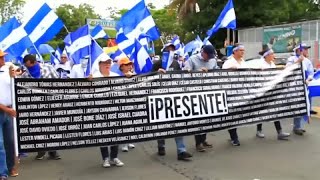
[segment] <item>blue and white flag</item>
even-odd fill
[[[116,27],[117,31],[118,31],[122,28],[125,35],[130,39],[134,39],[138,38],[140,34],[144,33],[150,36],[151,40],[156,40],[160,38],[160,33],[152,17],[150,12],[145,4],[144,0],[142,0],[138,3],[131,9],[123,15],[122,15],[121,19],[117,22]]]
[[[148,53],[145,49],[136,38],[135,43],[135,47],[133,52],[130,58],[133,62],[134,63],[134,67],[136,74],[141,74],[151,72],[152,68],[152,61]]]
[[[91,32],[91,35],[93,39],[98,39],[100,38],[107,39],[109,38],[105,31],[104,30],[101,25],[97,25]]]
[[[142,33],[144,34],[140,34],[140,36],[138,38],[139,41],[142,46],[145,47],[145,48],[148,52],[149,47],[150,37],[149,35]]]
[[[87,67],[86,74],[86,76],[89,76],[90,73],[94,73],[95,70],[99,70],[99,65],[97,59],[98,59],[102,56],[105,55],[103,50],[98,43],[94,40],[92,40],[90,48],[90,56],[89,63]]]
[[[50,54],[50,63],[53,65],[59,64],[60,62],[60,61],[57,57],[52,54]]]
[[[162,68],[165,70],[169,70],[170,67],[173,61],[174,57],[174,52],[172,51],[168,52],[163,52],[162,59]]]
[[[63,22],[62,21],[49,6],[45,3],[41,6],[41,7],[34,15],[24,26],[25,31],[26,31],[29,36],[30,40],[33,42],[36,47],[54,38],[56,34],[58,34],[60,31],[64,26]]]
[[[25,30],[14,16],[13,18],[12,18],[1,26],[0,29],[0,49],[8,53],[12,56],[14,57],[18,57],[22,56],[26,49],[33,45],[28,36],[28,35]]]
[[[309,96],[310,98],[318,96],[320,96],[320,70],[318,70],[314,75],[313,80],[310,82],[308,86],[309,90]]]
[[[80,63],[80,59],[85,57],[86,56],[90,55],[90,47],[92,38],[91,37],[89,33],[89,27],[90,26],[86,25],[82,27],[81,27],[77,30],[74,32],[70,33],[70,36],[71,44],[67,49],[70,56],[73,60],[75,64],[79,64]]]
[[[70,32],[64,39],[64,42],[66,46],[70,46],[72,42],[71,39],[70,33],[71,34]]]
[[[55,52],[55,57],[59,59],[61,59],[61,56],[63,53],[59,47],[58,46]]]
[[[119,49],[117,51],[110,55],[110,58],[114,60],[118,59],[122,57],[126,57],[126,54],[125,56],[124,52]]]
[[[122,50],[126,55],[130,56],[132,53],[135,46],[134,43],[134,39],[129,39],[123,32],[122,27],[118,32],[117,34],[116,41],[120,50]]]
[[[229,0],[228,2],[222,11],[217,20],[213,26],[209,31],[208,29],[207,35],[210,37],[215,33],[221,28],[237,29],[236,28],[236,16],[232,0]]]
[[[177,50],[181,48],[181,43],[179,37],[180,36],[175,36],[172,40],[171,42],[175,47],[176,51]]]

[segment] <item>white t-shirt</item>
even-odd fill
[[[9,73],[9,66],[8,66],[5,65],[0,68],[0,104],[4,105],[5,106],[11,106],[12,104],[11,83],[11,79]]]
[[[77,64],[73,66],[70,74],[70,78],[84,78],[87,76],[85,75],[87,68],[85,67],[84,69],[84,66],[83,68],[81,64]]]
[[[100,71],[95,71],[97,72],[94,72],[92,76],[95,78],[102,77],[106,77],[102,75]],[[109,77],[113,77],[120,76],[118,74],[110,71],[108,78]]]
[[[259,66],[260,70],[261,69],[276,68],[276,66],[274,62],[272,60],[270,64],[263,59],[262,58],[261,63]]]
[[[223,64],[222,69],[226,69],[235,68],[239,69],[240,68],[247,68],[247,67],[244,60],[242,59],[240,62],[240,64],[233,56],[231,57]]]

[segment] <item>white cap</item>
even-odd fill
[[[106,54],[101,54],[98,59],[98,63],[102,62],[111,61],[112,63],[112,59],[110,58],[111,57]]]
[[[299,49],[308,49],[312,47],[307,45],[308,44],[302,43],[298,45],[292,50],[295,51]]]

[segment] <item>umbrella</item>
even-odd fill
[[[54,52],[55,51],[50,45],[46,44],[40,44],[37,48],[38,52],[41,54],[50,54]],[[37,52],[34,47],[32,47],[29,52],[32,54],[37,54]]]

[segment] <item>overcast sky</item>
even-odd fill
[[[129,9],[135,5],[136,3],[140,1],[141,0],[26,0],[26,3],[24,8],[23,9],[23,16],[22,21],[25,21],[31,18],[31,17],[40,6],[45,2],[52,8],[56,8],[60,6],[62,4],[71,4],[77,6],[80,4],[85,3],[92,5],[95,9],[95,12],[99,14],[103,17],[107,16],[108,12],[106,12],[107,7],[116,7],[119,9],[125,9],[123,8]],[[153,3],[156,7],[157,8],[161,8],[168,4],[170,0],[145,0],[147,4],[148,3]]]

